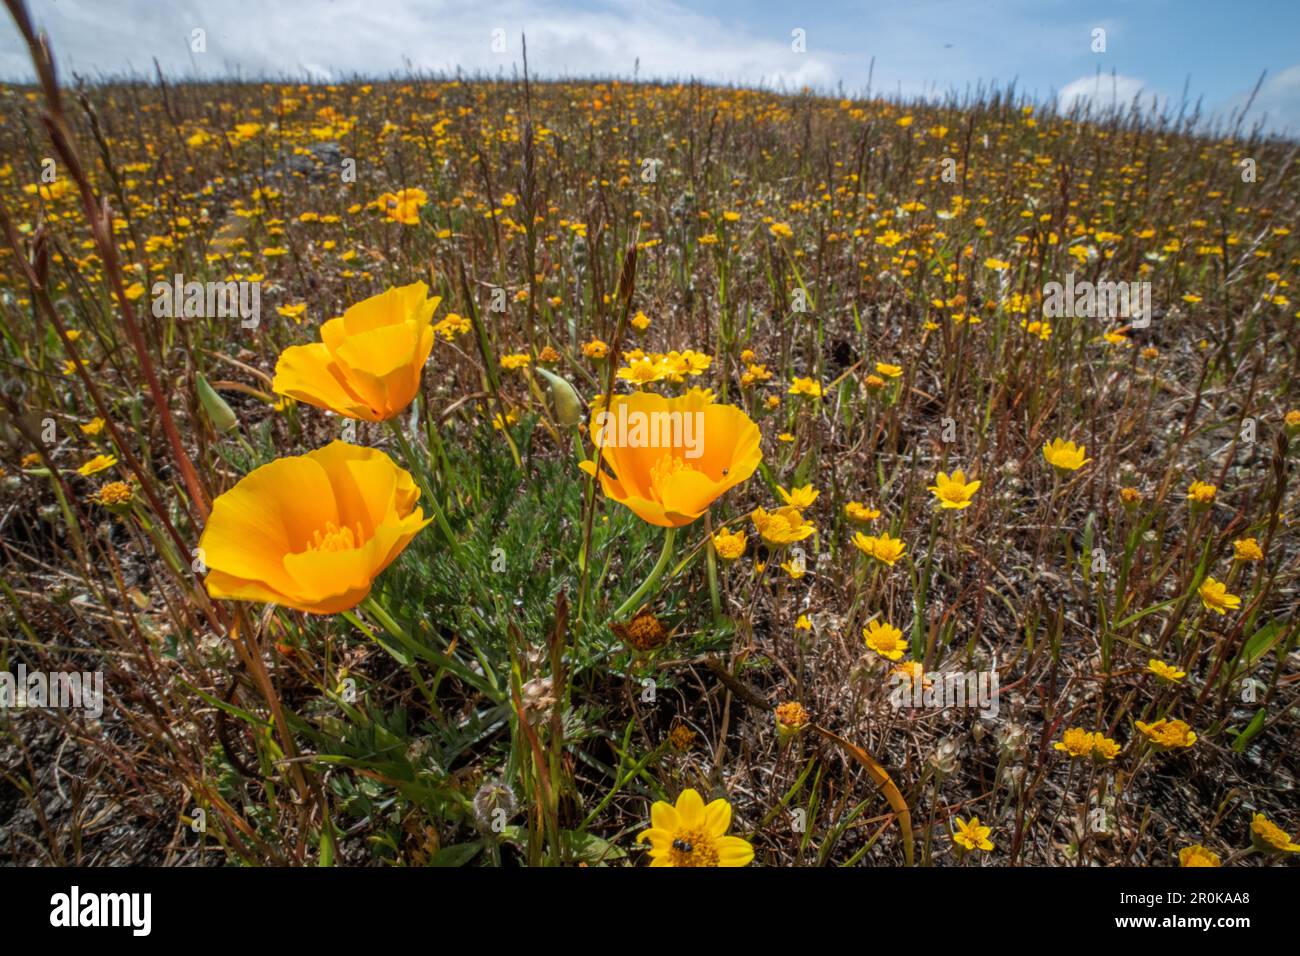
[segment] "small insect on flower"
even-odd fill
[[[1228,592],[1225,584],[1207,576],[1198,588],[1198,593],[1206,610],[1222,615],[1226,614],[1227,610],[1235,610],[1240,607],[1241,598]]]
[[[1075,471],[1092,460],[1085,457],[1085,446],[1077,445],[1072,441],[1065,441],[1057,437],[1043,446],[1043,454],[1046,461],[1061,472]]]
[[[1179,850],[1179,867],[1218,867],[1222,865],[1219,855],[1199,844],[1195,844]]]
[[[651,867],[743,867],[753,861],[754,853],[752,845],[742,838],[726,835],[731,823],[732,807],[725,799],[714,800],[706,806],[700,794],[692,788],[686,788],[679,796],[675,806],[664,801],[656,801],[651,807],[651,827],[638,835],[637,843],[650,843]]]
[[[908,646],[900,630],[889,623],[878,620],[873,620],[862,630],[867,646],[891,661],[897,661],[902,657]]]
[[[960,853],[975,851],[992,851],[995,847],[989,838],[992,828],[980,824],[978,816],[972,816],[968,822],[959,817],[954,818],[956,829],[952,837],[954,843]]]
[[[934,494],[942,509],[964,509],[971,504],[974,495],[981,485],[980,481],[966,482],[966,476],[962,470],[955,470],[951,476],[940,471],[935,478],[936,483],[927,489]]]

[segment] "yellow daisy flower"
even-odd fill
[[[845,506],[845,514],[851,520],[860,523],[868,523],[880,517],[881,512],[860,502],[854,501],[850,501]]]
[[[1161,679],[1172,683],[1176,683],[1186,676],[1186,672],[1164,662],[1154,658],[1149,660],[1148,666],[1148,670]]]
[[[873,620],[862,630],[867,646],[891,661],[897,661],[902,657],[908,646],[900,630],[887,622]]]
[[[1220,856],[1198,843],[1184,848],[1179,853],[1179,866],[1184,867],[1217,867],[1221,866]]]
[[[738,559],[744,554],[746,543],[746,534],[742,531],[731,532],[724,526],[713,535],[714,549],[718,556],[724,560],[731,561]]]
[[[1057,438],[1043,445],[1043,455],[1047,462],[1054,467],[1063,471],[1075,471],[1092,460],[1085,457],[1085,446],[1077,445],[1073,442]]]
[[[90,459],[77,469],[79,474],[85,478],[103,471],[117,464],[117,457],[110,455],[106,455],[100,454]]]
[[[778,487],[778,492],[786,504],[801,511],[806,510],[812,506],[819,494],[818,490],[813,488],[810,483],[801,487],[792,487],[788,492],[782,488]]]
[[[877,536],[868,536],[858,532],[854,534],[853,543],[859,550],[873,558],[887,565],[892,566],[903,556],[906,550],[906,545],[899,539],[893,538],[887,533]]]
[[[966,482],[966,476],[962,470],[955,470],[951,476],[943,472],[938,473],[934,484],[926,489],[933,493],[943,509],[964,509],[972,503],[973,496],[981,485],[980,481]]]
[[[650,844],[651,867],[744,867],[752,861],[754,854],[752,845],[739,837],[725,835],[731,824],[732,806],[724,799],[714,800],[706,806],[700,794],[692,788],[686,788],[679,796],[675,806],[663,801],[656,801],[651,807],[651,827],[638,834],[637,842]]]
[[[1241,606],[1241,598],[1228,592],[1224,583],[1218,581],[1211,577],[1207,577],[1197,589],[1203,604],[1207,610],[1223,615],[1229,610],[1234,610]]]
[[[1266,818],[1264,814],[1256,812],[1253,816],[1251,826],[1251,839],[1255,848],[1265,853],[1300,852],[1300,845],[1292,841],[1290,835]]]
[[[1137,729],[1160,749],[1185,748],[1191,747],[1197,740],[1197,736],[1185,722],[1178,720],[1159,719],[1150,725],[1141,721],[1136,722]]]
[[[991,832],[991,827],[981,825],[978,817],[973,815],[968,822],[959,817],[955,817],[956,831],[953,835],[953,841],[960,848],[960,852],[965,852],[977,850],[984,851],[990,851],[994,849],[994,845],[989,839]]]

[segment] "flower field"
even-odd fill
[[[1128,111],[1070,114],[997,90],[961,100],[858,99],[702,85],[417,76],[327,84],[141,81],[82,84],[58,71],[20,14],[41,83],[0,89],[0,672],[0,733],[0,862],[24,864],[487,866],[1266,866],[1300,858],[1300,536],[1300,163],[1294,143],[1239,126],[1215,131]],[[95,707],[55,702],[71,675],[103,692]]]

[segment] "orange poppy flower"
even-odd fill
[[[422,369],[434,345],[435,333],[430,323],[441,298],[428,296],[428,288],[422,281],[402,287],[394,288],[352,306],[341,316],[321,325],[322,342],[286,348],[280,355],[273,384],[274,391],[349,418],[378,422],[389,420],[408,406],[419,390]]]
[[[762,459],[759,428],[739,407],[713,404],[708,394],[695,388],[682,397],[668,398],[647,391],[615,397],[608,409],[599,409],[592,419],[592,433],[605,467],[600,469],[593,460],[581,463],[585,472],[597,475],[606,495],[624,505],[648,523],[666,527],[682,527],[696,520],[724,492],[750,478]]]
[[[380,450],[335,441],[304,456],[282,458],[254,470],[213,502],[212,511],[199,543],[201,558],[207,566],[206,589],[213,598],[275,603],[310,613],[327,614],[349,610],[368,596],[374,578],[397,557],[417,532],[430,522],[415,504],[420,494],[411,476]]]

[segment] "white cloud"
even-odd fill
[[[703,0],[299,0],[29,0],[36,23],[48,30],[64,77],[76,71],[92,79],[129,72],[152,79],[155,57],[166,76],[177,81],[197,76],[326,81],[357,75],[383,77],[417,71],[512,77],[521,70],[520,35],[527,34],[530,71],[537,78],[689,79],[793,90],[808,86],[825,92],[840,85],[848,96],[870,89],[878,95],[959,102],[1011,86],[1039,102],[1055,92],[1058,107],[1127,108],[1140,91],[1145,113],[1156,90],[1163,108],[1168,90],[1190,69],[1181,54],[1172,74],[1168,62],[1174,40],[1152,46],[1124,19],[1097,18],[1070,0],[926,0],[896,5],[824,0],[816,4],[720,4],[712,14]],[[1269,129],[1300,130],[1300,64],[1269,76],[1247,116],[1248,123],[1267,114]],[[0,78],[31,78],[30,62],[15,29],[0,24]],[[1213,123],[1245,104],[1250,90],[1211,89],[1204,115]],[[1233,52],[1230,76],[1253,76],[1254,57],[1246,48]],[[1091,30],[1106,28],[1110,53],[1101,59],[1091,51]],[[194,28],[206,29],[207,53],[191,53],[189,36]],[[807,53],[791,50],[790,30],[807,28]],[[505,51],[492,50],[493,30],[501,30]],[[1118,72],[1092,73],[1099,61]],[[1149,89],[1139,74],[1156,80]],[[1193,104],[1203,87],[1189,92]]]
[[[1250,102],[1250,106],[1243,123],[1243,129],[1249,129],[1258,121],[1266,121],[1266,127],[1270,130],[1295,134],[1300,133],[1300,63],[1265,78],[1251,103],[1249,91],[1243,91],[1227,100],[1212,110],[1213,118],[1226,122],[1236,120],[1236,114]]]
[[[451,0],[393,0],[377,8],[375,0],[301,0],[292,4],[269,4],[261,0],[182,0],[159,5],[155,0],[116,0],[110,13],[104,0],[37,0],[33,13],[38,25],[48,29],[62,70],[94,74],[124,71],[152,74],[154,57],[170,77],[229,75],[335,79],[351,74],[384,75],[414,69],[431,72],[509,74],[521,68],[520,35],[527,35],[530,72],[540,77],[623,77],[696,79],[793,88],[830,86],[842,73],[842,57],[823,51],[793,52],[788,34],[759,35],[687,9],[675,0],[607,1],[592,8],[530,0],[473,6]],[[0,76],[30,76],[30,65],[14,30],[0,32]],[[189,38],[194,28],[206,30],[206,53],[191,53]],[[493,50],[493,37],[499,29],[505,50]]]
[[[1103,74],[1099,73],[1074,79],[1060,90],[1057,98],[1058,108],[1063,112],[1070,112],[1076,108],[1097,113],[1116,108],[1124,110],[1138,98],[1140,108],[1146,109],[1153,93],[1140,78],[1119,74]]]

